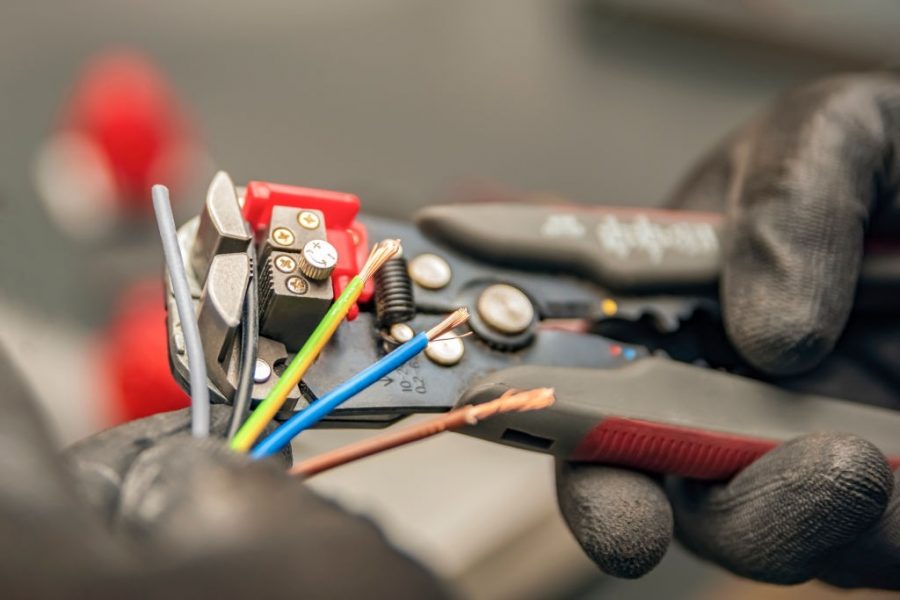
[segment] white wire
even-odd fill
[[[207,382],[207,373],[201,340],[184,264],[179,245],[167,187],[155,184],[152,189],[152,199],[164,252],[166,264],[172,286],[178,313],[182,328],[190,373],[190,387],[192,411],[192,433],[195,438],[209,437],[210,421],[209,392]]]

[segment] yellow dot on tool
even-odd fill
[[[601,306],[602,313],[606,316],[612,316],[616,314],[618,310],[618,305],[616,301],[610,298],[607,298],[602,301]]]

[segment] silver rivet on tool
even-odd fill
[[[462,338],[447,338],[445,339],[439,339],[429,342],[425,350],[426,357],[436,364],[443,366],[453,366],[460,362],[464,354],[465,349]]]
[[[501,333],[512,335],[525,331],[533,321],[535,313],[531,300],[520,290],[510,285],[504,284],[494,284],[485,289],[478,298],[476,307],[479,315],[487,325]]]
[[[390,327],[389,333],[392,338],[399,343],[404,343],[412,339],[415,334],[414,329],[405,323],[396,323]]]
[[[286,284],[287,289],[295,294],[299,295],[303,295],[308,291],[309,285],[306,280],[300,277],[295,276],[287,279]]]
[[[310,211],[303,211],[298,214],[297,221],[303,227],[310,230],[318,228],[321,222],[319,215]]]
[[[450,281],[452,276],[452,272],[450,267],[446,260],[436,254],[426,253],[417,256],[410,261],[408,265],[408,273],[410,277],[415,283],[424,288],[436,290],[445,287]]]
[[[318,281],[327,279],[337,264],[338,258],[337,250],[328,242],[324,240],[311,240],[305,244],[300,256],[299,266],[301,271],[309,278]]]
[[[290,229],[283,227],[279,227],[274,229],[271,235],[273,242],[282,246],[289,246],[294,243],[295,237],[293,233]]]
[[[271,376],[272,370],[269,364],[264,359],[257,359],[255,365],[253,378],[255,383],[265,383]]]
[[[288,256],[284,255],[279,255],[274,260],[274,264],[278,270],[284,273],[291,273],[296,269],[297,265],[295,261]]]

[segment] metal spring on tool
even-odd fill
[[[383,327],[388,327],[394,324],[411,320],[415,315],[415,306],[412,282],[407,271],[407,262],[405,258],[398,257],[388,260],[374,276],[376,317],[379,325]]]

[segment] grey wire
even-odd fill
[[[190,373],[190,386],[192,413],[192,433],[194,437],[204,438],[209,436],[210,424],[210,408],[206,366],[200,335],[186,273],[178,241],[176,228],[170,202],[168,189],[162,185],[154,185],[152,189],[152,199],[164,252],[166,265],[171,281],[177,309],[181,323]]]

